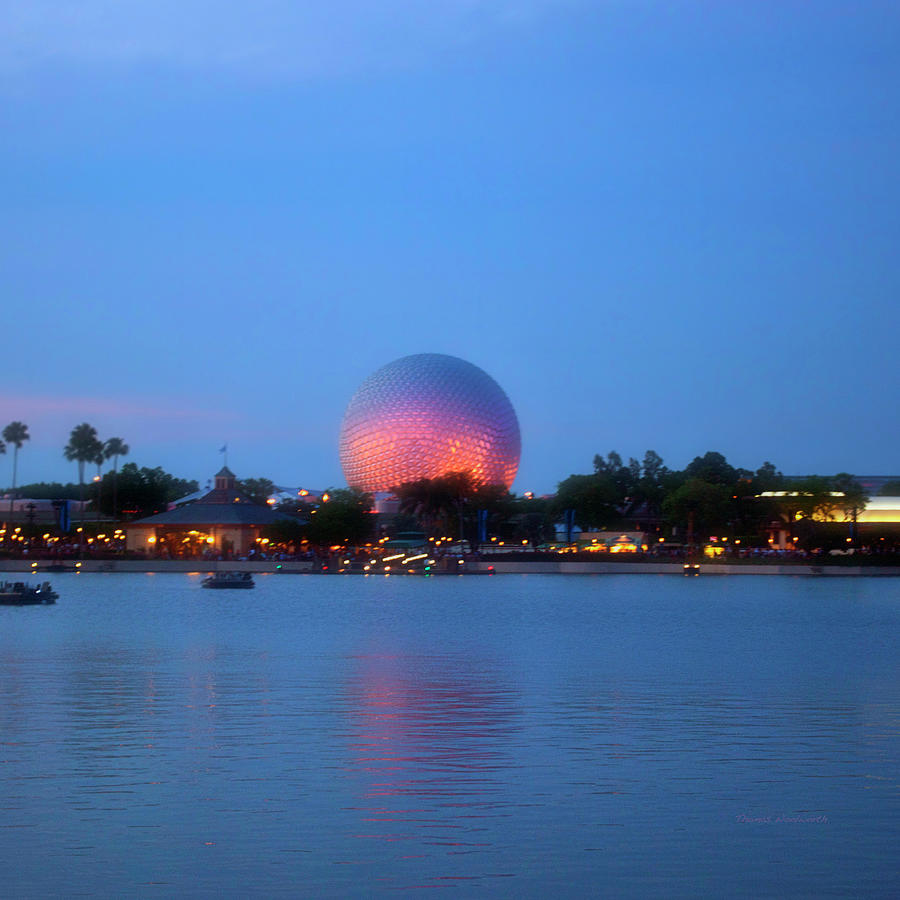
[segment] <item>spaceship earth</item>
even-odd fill
[[[340,460],[348,485],[366,491],[388,491],[405,482],[437,477],[453,472],[468,472],[475,484],[513,485],[519,462],[521,445],[518,421],[511,403],[499,385],[483,369],[456,357],[439,354],[417,354],[398,359],[377,370],[363,382],[348,404],[340,432]]]

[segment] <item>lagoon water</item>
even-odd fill
[[[350,897],[434,894],[468,897],[896,897],[900,772],[899,578],[581,576],[410,577],[261,575],[253,592],[204,591],[197,575],[57,575],[55,607],[0,608],[0,862],[4,897],[177,897]]]

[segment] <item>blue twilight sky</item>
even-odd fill
[[[785,473],[898,473],[897,359],[900,197],[900,3],[820,0],[262,0],[223,4],[205,0],[0,0],[0,278],[4,368],[0,420],[23,419],[33,434],[20,457],[19,482],[77,478],[60,452],[72,427],[84,420],[132,445],[131,460],[204,482],[221,464],[223,442],[238,476],[269,476],[279,483],[317,487],[343,484],[336,446],[343,410],[359,383],[378,366],[413,352],[459,355],[488,371],[506,390],[519,414],[524,451],[515,490],[546,492],[571,473],[589,471],[595,452],[639,456],[652,447],[674,468],[712,448],[750,469],[771,458]],[[11,481],[10,456],[0,463],[0,484]]]

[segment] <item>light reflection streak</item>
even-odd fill
[[[374,654],[357,656],[357,669],[346,688],[355,739],[348,746],[349,759],[348,776],[358,778],[360,804],[352,809],[369,828],[360,828],[353,837],[394,846],[398,861],[488,851],[493,844],[481,837],[488,827],[484,821],[509,815],[509,776],[516,773],[511,751],[521,716],[519,695],[498,681],[497,674],[474,662],[431,657],[427,662],[397,655]],[[457,876],[436,870],[424,884],[431,887]]]

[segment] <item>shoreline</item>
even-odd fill
[[[75,560],[64,563],[74,568],[61,571],[50,568],[54,563],[48,560],[0,559],[0,572],[30,574],[43,580],[59,575],[77,574],[77,572],[138,574],[171,573],[204,573],[245,571],[254,573],[291,574],[328,574],[363,575],[363,572],[321,573],[313,560],[251,561],[85,559],[75,572]],[[684,562],[651,562],[629,563],[580,561],[491,561],[482,559],[465,562],[464,572],[436,570],[433,574],[442,576],[507,574],[610,575],[670,575],[685,576]],[[715,562],[700,562],[698,575],[714,575],[846,577],[900,577],[900,567],[867,565],[863,566],[767,563],[763,564],[734,564]],[[407,573],[397,571],[389,574],[402,575]]]

